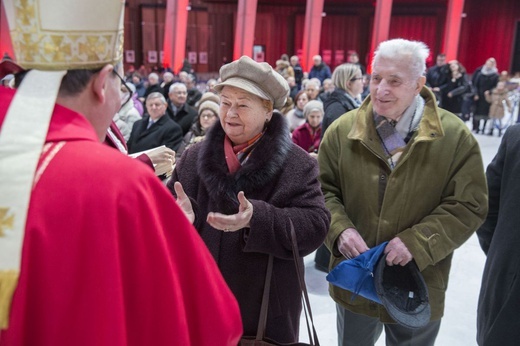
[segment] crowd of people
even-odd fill
[[[386,307],[333,284],[329,292],[336,305],[339,345],[374,345],[384,329],[387,345],[434,345],[441,323],[453,252],[476,231],[489,259],[485,267],[478,317],[478,345],[514,345],[520,336],[513,310],[518,304],[518,260],[511,256],[518,242],[515,219],[518,125],[507,131],[499,152],[485,175],[478,141],[461,119],[469,113],[475,133],[486,131],[486,119],[501,119],[512,107],[509,97],[511,81],[498,71],[492,57],[468,79],[463,65],[439,55],[435,67],[425,69],[429,50],[423,42],[395,39],[381,42],[372,59],[369,80],[356,52],[349,53],[349,61],[331,70],[318,55],[306,74],[295,57],[282,56],[274,68],[245,56],[221,67],[218,80],[209,80],[201,91],[193,71],[149,73],[144,81],[136,70],[123,73],[120,50],[82,60],[81,68],[74,64],[75,50],[65,51],[70,57],[49,62],[47,55],[25,54],[31,44],[15,46],[19,64],[5,58],[0,65],[4,86],[0,87],[0,273],[0,345],[239,345],[255,337],[283,344],[298,343],[302,288],[296,263],[317,249],[316,264],[325,272],[386,242],[383,260],[387,267],[415,265],[421,273],[428,293],[431,316],[422,326],[412,328],[395,319]],[[82,15],[81,30],[100,27],[99,20],[114,20],[104,37],[119,42],[124,4],[92,0],[88,15],[72,2],[61,9],[38,7],[33,14],[45,19],[44,11],[54,10],[52,19]],[[10,20],[12,34],[37,39],[40,26],[27,28],[23,20]]]

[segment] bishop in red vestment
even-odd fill
[[[39,161],[31,196],[23,243],[19,281],[12,300],[8,328],[0,332],[0,345],[198,345],[236,345],[243,330],[237,302],[228,288],[207,248],[166,189],[148,167],[100,143],[93,126],[82,115],[56,104],[52,117],[43,152]],[[15,91],[0,88],[0,129]]]

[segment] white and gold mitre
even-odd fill
[[[124,13],[125,0],[9,0],[3,2],[8,20],[13,47],[17,63],[25,69],[54,70],[87,69],[99,68],[107,64],[113,64],[122,61]]]
[[[122,61],[123,35],[124,0],[2,0],[8,20],[12,42],[17,63],[28,71],[11,102],[0,130],[0,329],[6,329],[8,325],[12,297],[17,285],[20,272],[21,256],[28,210],[38,162],[41,155],[61,81],[69,69],[97,69],[109,64],[116,64]]]

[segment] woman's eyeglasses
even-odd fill
[[[356,77],[354,78],[353,78],[349,81],[354,82],[358,80],[362,80],[364,78],[362,77]]]

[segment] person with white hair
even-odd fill
[[[308,79],[317,78],[320,80],[320,83],[323,83],[324,79],[331,78],[331,71],[329,66],[323,62],[322,57],[319,55],[315,55],[313,58],[313,65],[309,72],[309,74]]]
[[[336,303],[339,345],[375,345],[384,327],[387,345],[410,345],[433,346],[440,327],[453,252],[465,242],[484,221],[488,209],[486,180],[479,145],[471,132],[457,116],[437,107],[434,95],[425,85],[426,60],[430,51],[423,42],[395,39],[380,43],[374,55],[370,85],[370,95],[360,107],[351,111],[331,124],[322,140],[318,157],[321,184],[327,205],[332,215],[332,222],[325,243],[331,252],[329,269],[336,267],[342,261],[353,258],[380,244],[387,242],[382,260],[389,266],[406,266],[413,261],[421,272],[428,289],[431,316],[415,328],[411,328],[391,309],[336,286],[330,285],[330,295]],[[409,306],[400,310],[409,320],[413,320],[415,304],[407,293],[403,300]]]
[[[161,88],[159,76],[157,73],[153,72],[148,75],[147,83],[148,82],[146,90],[143,97],[143,98],[139,100],[144,103],[148,96],[149,95],[154,92],[163,92],[163,89]]]
[[[169,91],[170,86],[174,83],[174,75],[172,72],[168,71],[167,71],[163,73],[163,80],[161,84],[161,88],[163,89],[163,94],[167,100]]]
[[[188,91],[186,85],[182,83],[176,82],[171,85],[169,92],[169,97],[167,101],[168,105],[167,110],[169,117],[181,127],[184,136],[190,129],[192,125],[195,121],[197,116],[197,110],[192,107],[187,103],[188,95]]]
[[[306,120],[305,123],[296,128],[292,133],[292,138],[293,142],[309,153],[313,157],[317,157],[317,154],[321,138],[321,123],[324,115],[323,104],[322,102],[315,100],[310,101],[304,106],[303,113]]]

